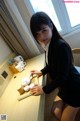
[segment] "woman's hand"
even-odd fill
[[[43,94],[44,93],[42,88],[43,87],[39,85],[35,85],[31,90],[30,88],[30,92],[34,95],[37,96]]]
[[[42,76],[42,72],[37,70],[33,70],[30,72],[31,74],[32,77],[35,73],[38,77]]]

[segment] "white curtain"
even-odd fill
[[[30,16],[31,16],[29,11],[28,11],[25,2],[24,4],[24,0],[0,0],[0,3],[2,7],[0,8],[1,10],[1,31],[0,33],[2,37],[3,35],[3,39],[4,38],[6,42],[15,53],[20,54],[26,59],[33,57],[37,55],[38,55],[43,52],[42,48],[39,47],[39,46],[33,38],[30,32],[29,25],[30,20]],[[23,16],[27,17],[25,18],[26,22],[25,23],[24,18]],[[25,10],[26,7],[26,12]]]

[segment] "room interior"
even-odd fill
[[[12,84],[17,83],[14,81],[14,77],[22,75],[24,73],[25,76],[26,71],[28,73],[27,76],[29,75],[29,72],[31,68],[29,66],[30,63],[33,63],[32,67],[33,66],[35,62],[36,69],[38,64],[37,64],[41,58],[42,62],[40,67],[38,68],[40,69],[44,66],[45,62],[44,55],[44,51],[37,43],[34,39],[30,31],[30,18],[31,16],[34,12],[30,3],[28,0],[0,0],[0,9],[1,13],[0,22],[1,20],[0,27],[1,31],[0,32],[0,101],[3,100],[0,104],[4,105],[4,109],[2,110],[3,112],[0,111],[0,114],[5,113],[6,113],[6,108],[9,107],[4,104],[5,103],[6,103],[3,99],[4,99],[4,97],[8,98],[8,94],[5,94],[8,92],[10,95],[8,88],[9,87],[10,89],[11,81],[12,79]],[[21,105],[24,107],[25,111],[26,109],[23,103],[27,103],[31,100],[37,100],[37,104],[32,107],[37,106],[37,109],[34,110],[36,115],[37,112],[37,119],[32,113],[32,118],[30,118],[30,121],[44,121],[42,120],[48,121],[53,119],[51,114],[50,112],[52,103],[54,98],[57,92],[57,90],[56,90],[52,93],[49,95],[44,95],[37,98],[37,99],[33,97],[30,97],[23,100],[19,102],[16,99],[17,103],[13,98],[18,96],[19,94],[17,91],[17,86],[15,87],[14,85],[14,90],[15,88],[17,93],[16,96],[14,92],[11,93],[15,95],[12,97],[13,101],[12,103],[15,107],[18,103],[18,108],[20,108],[16,111],[23,109],[20,105]],[[70,32],[69,32],[62,34],[63,38],[69,43],[72,49],[73,54],[74,58],[74,62],[75,66],[80,66],[80,26],[78,26]],[[20,55],[21,55],[26,63],[25,69],[21,72],[11,70],[9,67],[9,60],[19,55]],[[8,115],[12,114],[12,118],[10,117],[12,121],[12,119],[16,114],[11,112],[11,111],[9,108]],[[7,72],[8,75],[6,79],[2,76],[3,72]],[[79,121],[80,119],[80,110],[78,114],[77,113],[76,121]],[[23,114],[25,121],[27,121],[26,114],[24,110],[23,113]],[[43,77],[45,78],[45,81],[47,84],[46,79],[50,77]],[[43,85],[42,78],[41,79],[40,78],[42,86]],[[18,83],[19,87],[21,83],[19,81]],[[18,114],[22,113],[22,111],[20,112],[18,112]],[[22,118],[21,120],[20,117],[19,120],[19,121],[24,119]],[[11,109],[13,108],[10,103]],[[18,118],[15,117],[15,120],[18,119]],[[12,99],[8,99],[10,102],[11,100]],[[41,120],[40,116],[42,116],[42,118]],[[27,101],[26,99],[28,99],[28,101]],[[7,105],[8,103],[8,101],[7,101]],[[12,110],[15,111],[15,109]],[[51,105],[48,104],[50,104],[51,102]],[[28,67],[28,71],[27,69]],[[53,95],[53,99],[52,97]]]

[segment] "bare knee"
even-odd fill
[[[60,109],[58,108],[54,108],[56,109],[52,109],[52,114],[59,120],[60,120],[62,113]]]
[[[53,104],[52,110],[52,114],[59,120],[61,119],[62,111],[64,103],[63,102],[59,97],[56,97],[56,98]]]

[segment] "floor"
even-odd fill
[[[51,93],[51,94],[45,96],[45,110],[44,121],[54,121],[54,118],[51,112],[51,110],[53,103],[54,98],[56,94],[56,90],[55,89],[55,93]]]

